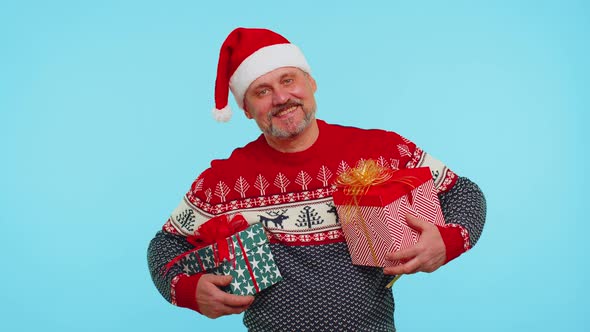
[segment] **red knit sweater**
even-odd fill
[[[242,213],[250,223],[263,222],[269,234],[271,242],[289,246],[316,246],[345,241],[337,219],[331,196],[335,189],[333,184],[339,173],[353,167],[362,159],[375,159],[380,165],[396,169],[429,166],[432,170],[434,182],[439,193],[449,190],[458,177],[444,165],[423,151],[410,141],[395,133],[382,130],[367,130],[328,124],[318,119],[319,138],[308,150],[295,153],[282,153],[271,148],[262,135],[256,140],[241,148],[236,149],[228,159],[212,161],[211,166],[194,181],[191,188],[164,227],[166,231],[189,236],[201,224],[215,215],[226,213]],[[182,274],[173,279],[172,292],[173,303],[199,311],[195,297],[199,275],[190,276]],[[438,227],[447,248],[447,261],[456,257],[469,248],[468,234],[463,227],[456,225]],[[315,213],[313,218],[309,218],[309,212]]]

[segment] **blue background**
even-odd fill
[[[235,116],[229,124],[217,124],[210,115],[219,46],[228,33],[237,26],[274,28],[304,50],[318,84],[318,117],[330,122],[397,131],[481,186],[488,201],[487,225],[475,249],[434,273],[406,276],[395,285],[396,319],[399,331],[589,331],[588,224],[584,207],[588,194],[587,157],[590,80],[590,5],[586,1],[452,1],[393,1],[327,4],[315,0],[283,3],[243,1],[5,1],[0,4],[0,233],[0,325],[4,331],[171,331],[216,329],[243,330],[240,316],[211,320],[165,303],[152,284],[146,266],[146,245],[211,158],[223,157],[260,134],[254,122],[246,120],[232,100]]]

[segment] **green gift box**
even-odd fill
[[[276,265],[268,243],[268,239],[261,224],[257,223],[222,240],[199,249],[190,251],[176,263],[182,267],[184,272],[188,274],[195,274],[203,271],[219,275],[232,275],[232,281],[230,285],[223,288],[228,293],[239,295],[253,295],[265,289],[282,280],[282,277]],[[220,259],[220,253],[227,247],[228,257]]]

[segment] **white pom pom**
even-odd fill
[[[212,111],[213,116],[216,121],[221,122],[227,122],[231,119],[232,115],[232,111],[229,105],[228,105],[220,110],[214,108]]]

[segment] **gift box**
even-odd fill
[[[182,267],[184,272],[190,275],[201,272],[211,273],[219,275],[232,275],[232,281],[230,285],[223,288],[226,292],[238,295],[253,295],[265,289],[282,280],[282,277],[276,265],[269,247],[267,237],[261,223],[248,226],[244,219],[245,226],[231,226],[227,229],[220,231],[221,222],[216,221],[212,224],[213,218],[197,229],[196,236],[186,238],[197,247],[196,248],[179,256],[169,264],[176,264]],[[242,229],[229,236],[223,236],[234,229]],[[235,218],[231,221],[235,224]],[[222,224],[228,224],[225,220]]]
[[[399,265],[399,261],[385,261],[385,254],[412,246],[419,240],[420,233],[408,226],[406,220],[406,213],[428,221],[437,225],[444,225],[444,219],[429,167],[395,170],[379,168],[375,162],[367,161],[339,177],[338,184],[338,189],[334,194],[334,200],[340,221],[351,256],[353,264],[359,265],[385,267]]]

